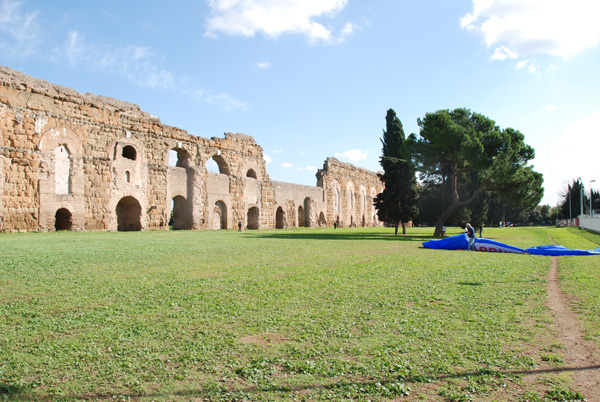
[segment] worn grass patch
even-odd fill
[[[0,397],[9,400],[349,400],[516,400],[536,395],[542,399],[554,388],[546,382],[527,379],[538,371],[561,368],[560,345],[554,344],[546,305],[548,257],[422,249],[421,242],[429,239],[433,229],[409,229],[409,236],[394,236],[391,228],[255,231],[88,233],[39,233],[0,235]],[[549,244],[549,233],[574,247],[588,248],[588,241],[568,231],[537,228],[511,229],[485,228],[484,236],[521,247]],[[570,258],[561,270],[571,292],[586,301],[598,296],[597,258]],[[591,327],[596,324],[599,311],[589,303],[577,306]],[[597,286],[589,286],[588,276]]]

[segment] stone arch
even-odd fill
[[[247,229],[255,229],[253,230],[259,229],[259,219],[260,215],[259,210],[257,207],[252,207],[248,210],[247,215]]]
[[[168,162],[168,166],[186,168],[191,166],[191,156],[187,151],[182,148],[178,147],[174,147],[169,151]]]
[[[367,196],[365,187],[362,184],[359,189],[359,215],[360,215],[364,216],[366,212],[367,202]]]
[[[249,169],[246,174],[246,177],[250,178],[257,179],[257,175],[255,170],[253,169]]]
[[[210,171],[213,169],[209,169],[209,165],[212,161],[217,165],[218,171],[221,174],[230,175],[230,170],[229,166],[227,162],[221,155],[217,154],[216,154],[209,158],[206,164],[207,169]]]
[[[319,215],[318,224],[319,227],[325,227],[327,224],[325,217],[325,215],[323,211],[321,211]]]
[[[141,231],[141,206],[138,200],[131,196],[125,196],[118,202],[116,207],[117,223],[117,231]]]
[[[275,228],[278,229],[282,229],[286,227],[286,218],[285,213],[282,207],[278,207],[276,213],[276,221]]]
[[[314,222],[312,218],[313,213],[312,200],[310,197],[306,197],[303,202],[304,208],[304,226],[309,227],[311,227]]]
[[[70,153],[66,145],[60,144],[54,151],[54,162],[55,194],[61,195],[71,194],[71,168]]]
[[[135,161],[137,157],[137,152],[135,147],[131,145],[125,145],[122,150],[122,157]]]
[[[178,195],[172,198],[172,203],[171,218],[169,224],[175,230],[186,230],[191,228],[191,222],[189,222],[187,211],[188,209],[188,203],[185,197]]]
[[[305,216],[304,209],[302,205],[301,204],[298,208],[298,216],[297,214],[298,222],[298,227],[304,227],[305,225]]]
[[[213,212],[213,229],[227,229],[227,205],[221,200],[217,200]]]
[[[354,187],[353,182],[349,181],[346,186],[346,204],[347,208],[346,215],[350,226],[353,226],[354,222],[354,214],[355,210],[354,199]]]
[[[68,231],[72,230],[72,214],[67,208],[61,208],[56,211],[55,216],[55,222],[54,227],[56,231],[64,230],[68,230]]]

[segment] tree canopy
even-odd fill
[[[374,202],[379,220],[395,224],[395,233],[397,236],[399,223],[402,223],[403,234],[406,234],[406,223],[413,219],[417,213],[417,187],[414,167],[411,160],[410,144],[415,142],[413,137],[407,142],[402,125],[393,109],[388,109],[386,116],[386,128],[383,132],[382,145],[382,154],[380,162],[384,172],[379,175],[385,186],[384,190],[376,198]]]
[[[494,193],[495,199],[506,204],[518,207],[534,209],[543,196],[543,176],[526,164],[535,157],[534,149],[525,143],[523,134],[511,128],[501,130],[494,121],[487,117],[463,108],[452,110],[443,110],[426,114],[424,118],[418,120],[420,131],[419,136],[410,148],[413,160],[423,182],[443,185],[448,202],[438,218],[434,235],[440,237],[442,228],[448,218],[459,209],[471,204],[485,193]]]

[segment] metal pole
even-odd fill
[[[583,208],[584,205],[583,200],[583,187],[584,186],[580,185],[580,226],[582,230],[583,228],[583,226],[582,221],[584,213]]]
[[[593,196],[592,185],[591,183],[595,182],[597,180],[590,180],[590,216],[593,216],[593,209],[592,200]]]

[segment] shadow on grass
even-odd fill
[[[468,379],[491,376],[522,375],[538,375],[555,373],[582,372],[594,370],[600,370],[600,364],[582,367],[570,367],[529,370],[512,370],[496,371],[488,369],[451,374],[427,375],[418,374],[410,377],[395,377],[376,380],[372,379],[368,381],[343,381],[333,384],[322,384],[303,386],[263,386],[257,385],[242,389],[220,392],[213,390],[206,390],[196,389],[171,392],[139,393],[122,393],[117,396],[131,399],[150,398],[167,398],[171,397],[190,398],[202,398],[202,400],[225,400],[224,397],[231,397],[237,401],[236,395],[258,394],[268,392],[282,393],[299,392],[314,390],[355,390],[356,386],[368,388],[379,385],[383,386],[390,385],[400,382],[405,384],[416,383],[429,383],[442,380],[463,378]],[[105,394],[95,394],[88,393],[80,395],[61,396],[60,400],[67,401],[92,400],[112,400],[116,397],[115,393]],[[19,389],[3,385],[0,389],[0,396],[15,397],[23,401],[39,401],[40,396],[28,396],[21,393]],[[49,398],[41,398],[45,400]]]
[[[351,229],[345,230],[342,229],[338,230],[324,230],[320,232],[310,231],[305,232],[301,231],[245,231],[243,235],[247,238],[254,238],[261,239],[266,238],[271,239],[294,240],[350,240],[357,241],[361,240],[406,241],[426,241],[434,238],[430,235],[422,234],[394,235],[393,230],[389,233],[375,233],[364,231],[355,231]]]

